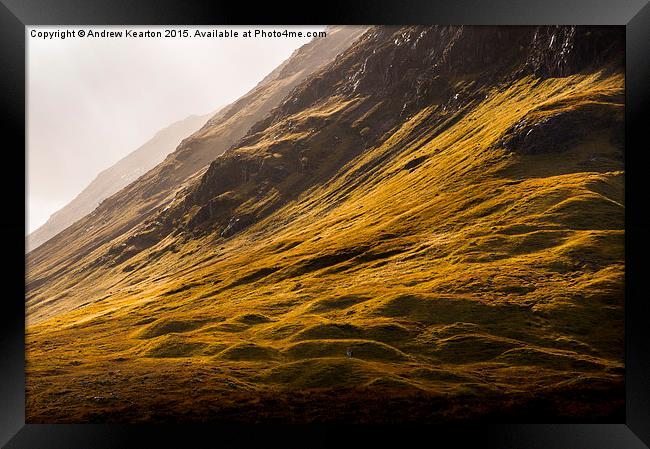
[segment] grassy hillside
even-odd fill
[[[32,297],[29,311],[34,317],[27,334],[27,414],[29,422],[186,420],[378,421],[484,419],[610,420],[623,412],[624,181],[622,135],[624,76],[619,67],[603,65],[564,76],[538,76],[532,73],[480,83],[481,75],[448,77],[450,91],[444,98],[412,103],[402,115],[400,105],[381,95],[333,88],[306,102],[313,80],[292,92],[302,107],[284,109],[255,128],[159,217],[160,222],[115,242],[115,249],[92,269],[70,265],[67,273]],[[249,178],[222,169],[249,167],[262,161],[266,165]],[[314,76],[326,79],[332,66]]]

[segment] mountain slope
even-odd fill
[[[27,250],[31,251],[94,210],[97,205],[132,182],[158,164],[179,145],[182,139],[190,135],[202,127],[213,114],[202,116],[193,115],[172,124],[158,132],[147,142],[109,168],[103,171],[80,193],[69,203],[50,217],[47,222],[27,236]]]
[[[261,81],[254,89],[232,104],[222,109],[198,131],[183,141],[180,146],[161,163],[119,192],[103,201],[93,212],[28,255],[28,277],[27,281],[28,303],[40,293],[47,295],[50,285],[57,283],[74,266],[83,270],[82,259],[92,266],[113,242],[115,238],[133,229],[174,198],[192,178],[200,175],[207,165],[247,132],[251,125],[263,117],[280,102],[289,90],[354,42],[367,27],[327,27],[328,37],[314,40],[295,51],[291,57]],[[55,310],[72,308],[77,306],[59,301]],[[28,319],[38,319],[38,312],[29,313]],[[36,304],[42,305],[43,301],[36,299]]]
[[[201,174],[186,183],[175,199],[103,247],[39,285],[35,274],[28,307],[28,415],[31,421],[210,419],[230,420],[367,421],[439,420],[490,417],[514,419],[612,419],[622,413],[623,331],[623,33],[617,28],[549,27],[375,27],[333,61],[296,86],[280,104]],[[55,403],[55,418],[42,411]]]

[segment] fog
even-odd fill
[[[30,36],[31,30],[54,32],[67,29],[62,27],[36,27],[27,29],[27,232],[31,232],[47,221],[50,215],[68,203],[101,172],[151,138],[157,131],[176,121],[193,114],[207,114],[233,101],[252,88],[296,49],[312,39],[307,37],[223,38],[196,37],[180,38],[83,38],[73,37],[45,39]],[[163,30],[163,27],[94,27],[95,30]],[[223,29],[243,31],[260,27],[229,27],[188,27],[191,31]],[[267,30],[316,31],[325,27],[263,27]],[[69,30],[78,30],[82,27],[70,27]]]

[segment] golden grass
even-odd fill
[[[253,226],[227,240],[211,234],[190,241],[172,236],[116,266],[89,272],[70,266],[68,274],[30,297],[27,337],[27,415],[30,422],[46,421],[56,406],[70,419],[90,420],[150,400],[144,397],[158,395],[170,401],[164,407],[178,411],[201,406],[187,402],[189,391],[218,402],[233,392],[251,397],[314,389],[370,388],[374,391],[410,390],[454,397],[502,393],[520,393],[580,385],[614,384],[622,380],[623,359],[624,211],[622,150],[613,145],[607,130],[591,134],[565,151],[533,156],[511,153],[499,144],[505,132],[525,116],[533,120],[598,101],[616,104],[623,91],[623,76],[597,73],[541,81],[527,78],[491,92],[456,122],[439,133],[435,124],[442,113],[435,105],[409,117],[376,145],[362,150],[320,184],[314,185]],[[320,133],[292,132],[280,124],[270,128],[270,136],[240,150],[254,153],[274,150],[276,143],[306,139],[311,146],[336,134],[341,140],[324,162],[323,175],[336,166],[340,154],[358,143],[345,135],[367,127],[378,106],[361,97],[346,102],[333,98],[289,118],[295,122],[326,123]],[[251,211],[270,199],[261,197],[241,207]],[[93,375],[95,383],[82,386],[78,380]],[[180,250],[151,255],[171,244]],[[91,396],[109,397],[111,391],[118,399],[92,400]],[[132,419],[148,419],[131,411]],[[124,273],[128,264],[138,268]]]

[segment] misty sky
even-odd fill
[[[31,232],[44,223],[50,215],[68,203],[101,172],[150,139],[158,130],[189,115],[212,112],[243,95],[310,38],[90,38],[44,39],[30,36],[30,27],[27,36],[27,202],[27,231]],[[235,29],[241,31],[257,27],[202,27],[201,29]],[[287,27],[293,31],[321,30],[325,27]],[[38,31],[66,29],[61,27],[35,27]],[[98,29],[124,30],[126,27],[94,27]],[[164,29],[128,27],[130,29],[151,30]],[[280,26],[264,28],[283,30]]]

